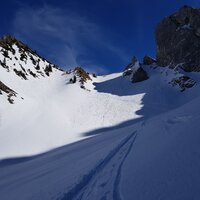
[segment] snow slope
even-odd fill
[[[200,163],[199,157],[200,153],[199,144],[200,136],[198,131],[200,116],[200,111],[196,107],[199,103],[199,97],[190,102],[173,110],[146,120],[141,121],[129,126],[100,132],[100,134],[96,136],[49,152],[38,156],[26,158],[6,160],[1,162],[0,167],[0,197],[5,200],[10,200],[18,198],[23,199],[40,199],[47,200],[52,199],[69,200],[76,199],[99,200],[104,199],[115,200],[122,199],[129,200],[136,199],[140,200],[148,199],[152,200],[159,199],[166,200],[170,199],[174,200],[181,199],[200,199],[199,187],[200,181],[200,175],[199,171]]]
[[[0,66],[0,80],[18,94],[13,99],[15,104],[10,104],[7,100],[7,94],[3,92],[3,95],[0,96],[0,159],[11,157],[17,157],[37,154],[87,137],[85,133],[95,129],[113,126],[128,120],[135,119],[140,117],[136,112],[142,108],[141,101],[144,94],[137,94],[126,96],[120,96],[104,93],[100,93],[94,89],[94,82],[100,83],[118,77],[123,73],[114,74],[110,76],[100,77],[94,78],[85,84],[86,89],[81,89],[78,82],[74,84],[70,83],[70,79],[75,75],[74,71],[67,73],[56,68],[47,61],[29,52],[25,52],[27,60],[21,60],[21,50],[15,43],[13,47],[15,54],[8,50],[8,57],[4,56],[0,50],[0,61],[6,63],[6,67]],[[53,70],[47,75],[45,72],[45,68],[50,65]],[[17,75],[14,70],[23,72],[27,80],[22,77]],[[37,64],[39,59],[39,70],[35,68],[38,66],[33,63],[33,58]],[[30,71],[37,75],[36,78],[29,73]]]
[[[140,116],[134,113],[142,107],[141,102],[143,94],[133,95],[135,96],[120,97],[109,94],[103,94],[99,93],[94,90],[89,91],[81,89],[77,84],[66,84],[68,81],[68,75],[63,75],[58,71],[49,77],[38,80],[33,79],[26,82],[20,79],[11,81],[9,85],[22,96],[24,100],[19,99],[15,100],[15,104],[11,105],[3,99],[1,99],[0,108],[1,117],[0,134],[0,158],[18,156],[31,155],[39,153],[83,138],[83,133],[87,132],[94,129],[112,126],[127,120],[137,118]],[[3,80],[6,84],[9,81]]]
[[[0,158],[15,157],[33,155],[44,152],[63,145],[83,139],[88,136],[87,132],[97,129],[115,126],[125,123],[129,124],[134,120],[138,120],[151,117],[174,108],[183,103],[189,101],[192,97],[188,91],[182,93],[177,89],[168,84],[168,79],[166,80],[166,76],[162,76],[164,69],[155,69],[148,67],[147,71],[152,77],[148,80],[141,83],[133,84],[120,73],[104,76],[98,76],[85,84],[86,89],[81,89],[78,83],[72,85],[69,81],[73,74],[67,74],[62,71],[53,68],[53,72],[49,76],[37,78],[29,77],[29,80],[24,80],[16,75],[13,71],[8,71],[0,67],[0,79],[18,93],[12,106],[5,98],[0,98]]]
[[[23,45],[17,43],[6,53],[0,49],[0,81],[17,93],[11,97],[13,101],[7,101],[9,94],[0,86],[1,93],[0,98],[0,199],[7,200],[19,199],[23,200],[47,200],[51,199],[62,200],[84,199],[91,200],[130,200],[135,199],[140,200],[153,200],[158,199],[167,200],[200,199],[199,187],[200,183],[200,172],[199,126],[200,114],[199,103],[200,99],[199,88],[200,77],[199,73],[189,73],[156,66],[142,66],[148,74],[149,79],[139,83],[132,83],[129,76],[124,77],[122,72],[94,78],[91,74],[85,83],[80,83],[81,77],[78,76],[76,71],[62,71],[30,50],[24,52]],[[77,80],[73,85],[74,76],[77,76]]]

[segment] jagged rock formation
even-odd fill
[[[46,60],[40,56],[34,51],[26,45],[14,37],[10,36],[5,36],[0,39],[0,65],[8,71],[14,71],[15,74],[20,77],[24,80],[28,80],[30,76],[36,78],[48,76],[53,72],[52,68],[57,69],[59,68],[55,65]]]
[[[69,82],[73,84],[77,82],[81,83],[80,84],[80,86],[82,89],[86,89],[85,88],[84,84],[88,82],[86,81],[90,81],[93,79],[89,76],[91,75],[87,72],[81,67],[76,67],[72,70],[70,70],[65,73],[73,75],[72,76],[69,80]]]
[[[174,14],[164,18],[158,25],[156,29],[157,56],[157,61],[158,65],[162,66],[166,66],[175,67],[179,65],[186,71],[200,71],[200,13],[200,9],[196,9],[188,6],[183,6],[179,11]]]
[[[130,80],[134,83],[143,81],[148,79],[149,78],[147,72],[143,69],[141,65],[135,56],[132,59],[132,61],[125,69],[123,73],[123,76],[130,76]]]
[[[157,62],[156,61],[156,60],[147,55],[145,55],[143,59],[143,64],[146,65],[151,65]]]
[[[79,67],[75,67],[74,71],[73,69],[72,72],[74,75],[70,80],[71,83],[76,83],[77,80],[80,84],[80,86],[82,89],[86,89],[85,88],[84,84],[88,81],[91,81],[92,80],[88,72],[86,72],[83,68]]]
[[[29,52],[33,54],[36,54],[36,52],[32,50],[26,45],[22,43],[22,42],[18,40],[14,37],[9,35],[5,36],[3,36],[0,40],[0,46],[3,48],[5,49],[3,50],[12,51],[14,54],[15,50],[13,47],[14,44],[19,47],[22,51],[25,50],[23,51]],[[5,53],[6,55],[8,54],[6,53]],[[8,57],[7,55],[6,57]]]
[[[2,75],[4,74],[13,77],[17,76],[16,80],[21,79],[20,81],[39,81],[39,79],[50,78],[56,74],[62,74],[69,73],[68,77],[72,77],[71,83],[77,83],[81,88],[85,89],[85,83],[91,79],[90,75],[81,68],[77,67],[73,70],[68,71],[60,69],[57,65],[53,64],[42,57],[26,45],[14,37],[10,36],[5,36],[0,39],[0,71]],[[17,94],[13,91],[18,89],[15,88],[15,82],[11,82],[11,87],[15,90],[12,90],[7,87],[3,83],[5,79],[1,79],[0,86],[0,93],[4,95],[9,95],[8,101],[13,104],[13,99],[11,102],[11,97]]]
[[[7,98],[8,96],[7,100],[8,98],[9,103],[13,104],[14,102],[13,98],[11,97],[16,96],[17,93],[13,90],[11,89],[2,82],[0,80],[0,94],[2,94],[2,92],[8,93],[7,94]]]
[[[141,66],[133,73],[132,78],[132,82],[134,83],[144,81],[148,79],[149,78],[147,73]]]
[[[125,76],[128,76],[132,74],[132,68],[138,63],[139,65],[139,63],[136,57],[134,55],[131,61],[132,62],[128,64],[125,68],[123,72],[124,77]]]
[[[87,82],[88,80],[92,80],[89,75],[89,73],[87,73],[84,69],[80,67],[76,67],[74,70],[75,74],[79,77],[80,77],[80,78],[79,82],[83,84]]]

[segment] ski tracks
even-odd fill
[[[78,183],[61,197],[60,200],[97,200],[121,200],[122,198],[120,193],[119,186],[121,175],[121,170],[124,163],[132,147],[137,135],[137,131],[128,136],[117,146],[99,163],[91,170],[90,170],[88,174],[84,175]]]

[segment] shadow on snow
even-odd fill
[[[89,136],[105,134],[110,131],[129,126],[139,122],[144,122],[148,119],[160,113],[166,112],[173,108],[177,106],[178,100],[177,95],[177,91],[173,90],[165,85],[159,84],[156,83],[156,79],[150,79],[146,81],[138,83],[132,83],[128,81],[123,77],[118,77],[111,80],[99,83],[94,83],[95,88],[98,92],[112,94],[112,95],[123,96],[135,95],[144,93],[145,94],[142,100],[142,105],[143,105],[142,109],[137,111],[136,114],[142,116],[139,118],[126,121],[114,126],[110,127],[102,128],[88,132],[84,133],[83,136]],[[67,146],[71,146],[78,143],[82,142],[83,140],[77,142],[60,147],[38,155],[26,157],[13,158],[5,159],[0,161],[0,168],[17,164],[30,161],[41,157],[51,152],[55,152],[61,150]],[[88,138],[84,140],[90,140],[93,138]]]

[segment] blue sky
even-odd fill
[[[155,40],[154,35],[155,27],[162,18],[174,12],[182,6],[186,4],[196,7],[200,7],[200,0],[177,0],[173,1],[165,0],[153,0],[149,1],[141,0],[103,0],[99,1],[89,0],[7,0],[1,3],[1,10],[0,14],[1,24],[0,35],[10,34],[13,35],[27,44],[41,55],[52,62],[59,65],[63,68],[71,68],[78,65],[83,67],[92,72],[96,72],[101,74],[119,71],[123,69],[129,62],[134,54],[141,60],[145,54],[155,57]]]

